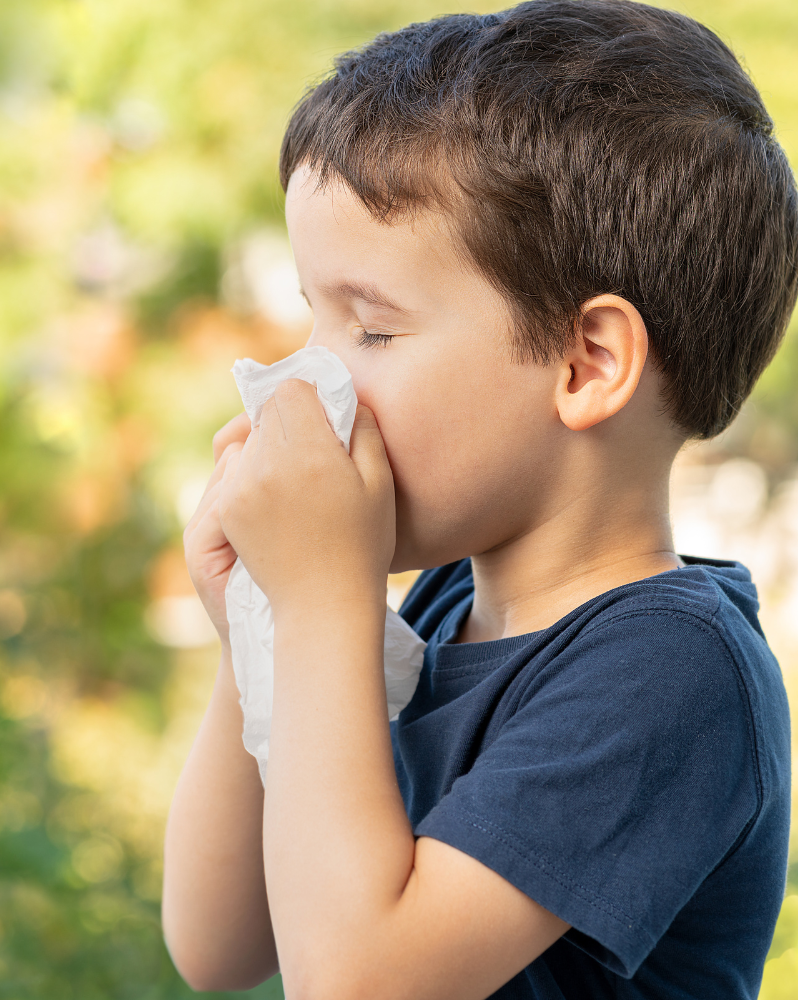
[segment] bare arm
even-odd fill
[[[263,791],[255,760],[245,750],[241,738],[243,721],[233,672],[224,594],[228,575],[236,557],[218,522],[218,497],[220,482],[227,460],[241,447],[251,428],[244,413],[225,426],[214,438],[215,469],[203,498],[184,535],[187,563],[195,586],[221,638],[223,653],[210,703],[182,773],[171,805],[166,834],[162,918],[166,942],[178,971],[194,989],[249,989],[275,974],[278,966],[265,885],[262,846]]]
[[[220,523],[269,599],[274,613],[274,705],[264,806],[264,853],[273,922],[287,996],[301,1000],[484,1000],[535,959],[568,929],[568,925],[476,859],[430,837],[415,839],[396,780],[387,715],[383,669],[384,583],[393,550],[393,483],[374,417],[360,406],[348,457],[333,437],[311,386],[287,382],[264,408],[259,431],[226,468],[220,496]]]
[[[263,791],[255,759],[245,751],[241,738],[242,718],[229,650],[223,654],[209,706],[183,770],[171,805],[166,834],[162,916],[166,943],[180,974],[196,990],[248,989],[279,972],[266,892],[262,846]]]

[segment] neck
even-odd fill
[[[460,630],[457,642],[487,641],[536,631],[552,625],[581,604],[615,587],[677,568],[681,563],[674,550],[668,510],[668,487],[670,462],[652,479],[649,475],[620,489],[616,484],[597,484],[568,491],[568,501],[548,504],[551,515],[535,517],[535,524],[487,552],[472,557],[475,589],[473,608]]]

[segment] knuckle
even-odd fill
[[[324,480],[329,476],[332,464],[327,456],[314,451],[310,451],[302,456],[299,462],[299,473],[304,477],[313,480]]]
[[[243,429],[249,426],[249,421],[246,413],[240,413],[229,421],[215,432],[212,439],[214,449],[218,448],[221,449],[227,446],[230,441],[232,435],[236,435]]]
[[[287,398],[294,397],[304,392],[304,386],[308,384],[302,380],[294,378],[285,380],[277,385],[275,392],[275,397],[279,394],[281,398]]]

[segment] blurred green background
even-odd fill
[[[290,107],[336,52],[403,23],[462,8],[458,3],[293,0],[0,0],[0,757],[0,996],[20,1000],[163,1000],[196,995],[179,978],[162,943],[159,915],[163,829],[171,794],[210,692],[218,652],[183,565],[180,536],[211,467],[210,435],[241,407],[229,369],[236,356],[271,362],[303,345],[309,330],[287,248],[275,162]],[[798,699],[798,481],[798,330],[796,326],[738,422],[718,441],[685,452],[673,486],[676,535],[690,550],[748,560],[763,595],[763,622],[782,663],[794,705]],[[798,5],[792,0],[698,0],[674,5],[712,26],[741,54],[766,98],[791,161],[798,165]],[[785,905],[764,977],[763,1000],[798,998],[798,842]],[[246,995],[262,998],[283,996],[277,979]],[[391,580],[391,601],[397,603],[410,579]]]

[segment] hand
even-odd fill
[[[240,556],[250,574],[269,599],[276,619],[288,607],[384,604],[386,578],[395,549],[395,515],[393,479],[376,419],[368,408],[359,404],[352,433],[349,456],[332,431],[312,385],[294,378],[278,385],[275,395],[265,404],[259,425],[248,438],[243,448],[229,456],[221,483],[218,506],[221,530]]]
[[[219,496],[223,474],[231,457],[240,452],[251,430],[250,422],[246,414],[242,413],[226,424],[214,437],[213,446],[215,467],[199,506],[184,530],[184,547],[187,565],[193,584],[224,644],[229,643],[229,630],[226,611],[225,590],[230,571],[236,559],[236,553],[223,532],[219,519]]]

